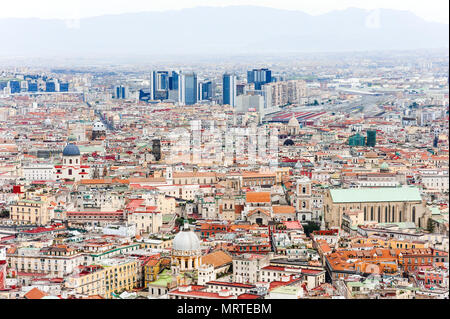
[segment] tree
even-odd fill
[[[4,209],[0,212],[0,218],[9,218],[10,215],[8,210]]]
[[[180,227],[184,225],[184,224],[186,220],[189,224],[193,224],[197,221],[193,218],[188,218],[187,220],[183,217],[178,217],[175,221],[176,226],[179,226]]]
[[[431,218],[430,217],[427,221],[427,229],[431,234],[434,230],[434,226],[433,222]]]
[[[317,222],[308,221],[306,225],[303,225],[303,228],[306,235],[309,236],[309,234],[313,232],[313,231],[320,230],[320,224],[316,223]]]
[[[184,225],[184,218],[182,217],[178,217],[175,221],[176,226],[180,226],[179,227],[183,225]]]

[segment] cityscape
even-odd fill
[[[179,313],[190,313],[188,301],[216,299],[229,302],[270,301],[276,299],[449,299],[449,63],[448,46],[358,51],[244,53],[178,57],[129,56],[120,55],[110,60],[93,54],[79,59],[64,54],[43,56],[0,56],[0,299],[150,299],[148,303],[169,299],[187,301]]]

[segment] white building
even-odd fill
[[[434,190],[440,192],[449,192],[449,175],[448,170],[444,169],[429,169],[427,170],[421,170],[419,174],[421,183],[424,185],[427,190]]]
[[[233,258],[233,281],[239,283],[255,283],[259,281],[260,273],[260,269],[268,265],[270,261],[271,255],[243,254],[244,255],[237,256]]]
[[[122,237],[134,237],[136,234],[136,225],[134,224],[124,224],[126,225],[120,224],[111,224],[104,226],[102,229],[102,233],[106,235],[114,235]]]
[[[48,181],[55,180],[56,178],[56,171],[54,166],[49,164],[29,164],[31,165],[24,166],[22,169],[22,175],[24,179],[28,182],[39,180],[44,180]]]

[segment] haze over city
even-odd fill
[[[403,299],[448,300],[449,296],[449,106],[448,1],[298,1],[284,0],[136,1],[26,1],[2,3],[0,22],[0,300],[67,300],[82,299],[121,300],[144,299],[147,310],[162,309],[168,314],[212,317],[221,315],[274,316],[289,308],[303,310],[311,299],[321,299],[311,309],[321,315],[324,308],[337,313],[341,306],[325,306],[332,299],[390,300]],[[0,307],[0,316],[5,314],[7,307]]]

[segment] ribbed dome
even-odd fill
[[[177,234],[173,240],[172,249],[175,250],[187,251],[194,250],[199,250],[200,248],[200,241],[193,231],[182,230]]]
[[[299,126],[299,123],[296,117],[294,116],[292,116],[288,123],[288,126]]]
[[[69,143],[64,149],[63,152],[63,156],[79,156],[80,154],[79,148],[74,144]]]

